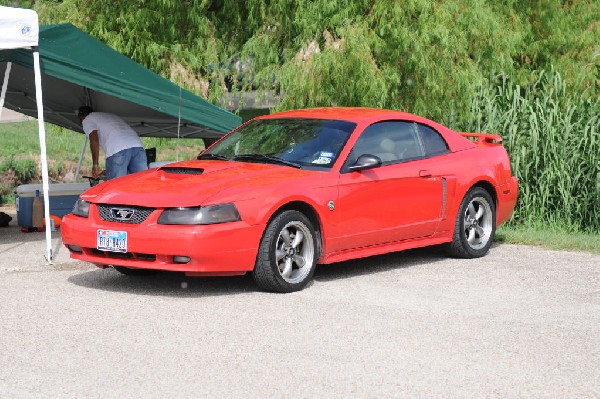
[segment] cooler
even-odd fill
[[[75,203],[81,193],[90,188],[89,182],[81,183],[73,183],[49,184],[49,202],[50,214],[61,217],[71,212]],[[32,227],[33,200],[36,195],[36,190],[39,190],[40,196],[44,201],[42,184],[26,184],[16,187],[16,201],[17,221],[19,226],[25,228]]]

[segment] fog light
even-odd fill
[[[174,263],[182,264],[186,264],[186,263],[190,262],[190,257],[184,256],[175,256],[173,259]]]
[[[73,252],[81,254],[82,253],[83,253],[82,249],[78,246],[69,244],[68,247],[69,250]]]

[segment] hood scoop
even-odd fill
[[[167,167],[162,167],[159,169],[165,173],[173,174],[194,175],[201,175],[204,171],[205,170],[201,168],[183,167],[179,167],[165,166]]]

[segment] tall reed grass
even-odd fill
[[[520,181],[520,196],[512,223],[522,224],[545,225],[570,231],[598,233],[600,228],[600,101],[596,98],[586,98],[577,93],[570,93],[562,77],[556,72],[540,73],[535,82],[525,88],[502,78],[496,86],[482,87],[472,106],[472,118],[468,131],[488,132],[501,134],[510,157],[514,173]]]

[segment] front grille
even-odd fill
[[[177,174],[181,174],[198,175],[202,174],[204,170],[200,168],[180,167],[163,167],[159,169],[166,173]]]
[[[97,206],[101,219],[107,221],[119,223],[134,224],[139,224],[143,223],[146,219],[154,210],[154,208],[150,208],[135,206],[109,205],[105,204],[98,204]],[[114,212],[119,210],[133,211],[133,214],[126,220],[118,217]]]

